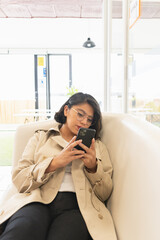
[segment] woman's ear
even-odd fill
[[[68,111],[69,109],[67,105],[65,105],[64,108],[64,116],[67,117]]]

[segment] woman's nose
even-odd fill
[[[82,122],[85,126],[86,125],[88,124],[88,120],[86,116],[82,121],[81,119],[81,124]]]

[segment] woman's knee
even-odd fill
[[[9,236],[14,236],[15,239],[45,239],[46,233],[47,233],[50,220],[50,217],[48,208],[46,205],[39,203],[33,203],[25,206],[19,210],[8,220],[7,225],[0,239],[10,239]]]

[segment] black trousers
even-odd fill
[[[90,240],[92,239],[89,233],[84,220],[80,212],[77,201],[75,193],[67,192],[59,192],[53,202],[47,205],[37,202],[29,204],[25,206],[16,212],[6,223],[5,229],[1,236],[0,235],[0,240]]]

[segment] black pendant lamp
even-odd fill
[[[84,42],[83,47],[88,48],[92,48],[96,46],[94,42],[90,40],[92,39],[88,38],[86,42]]]

